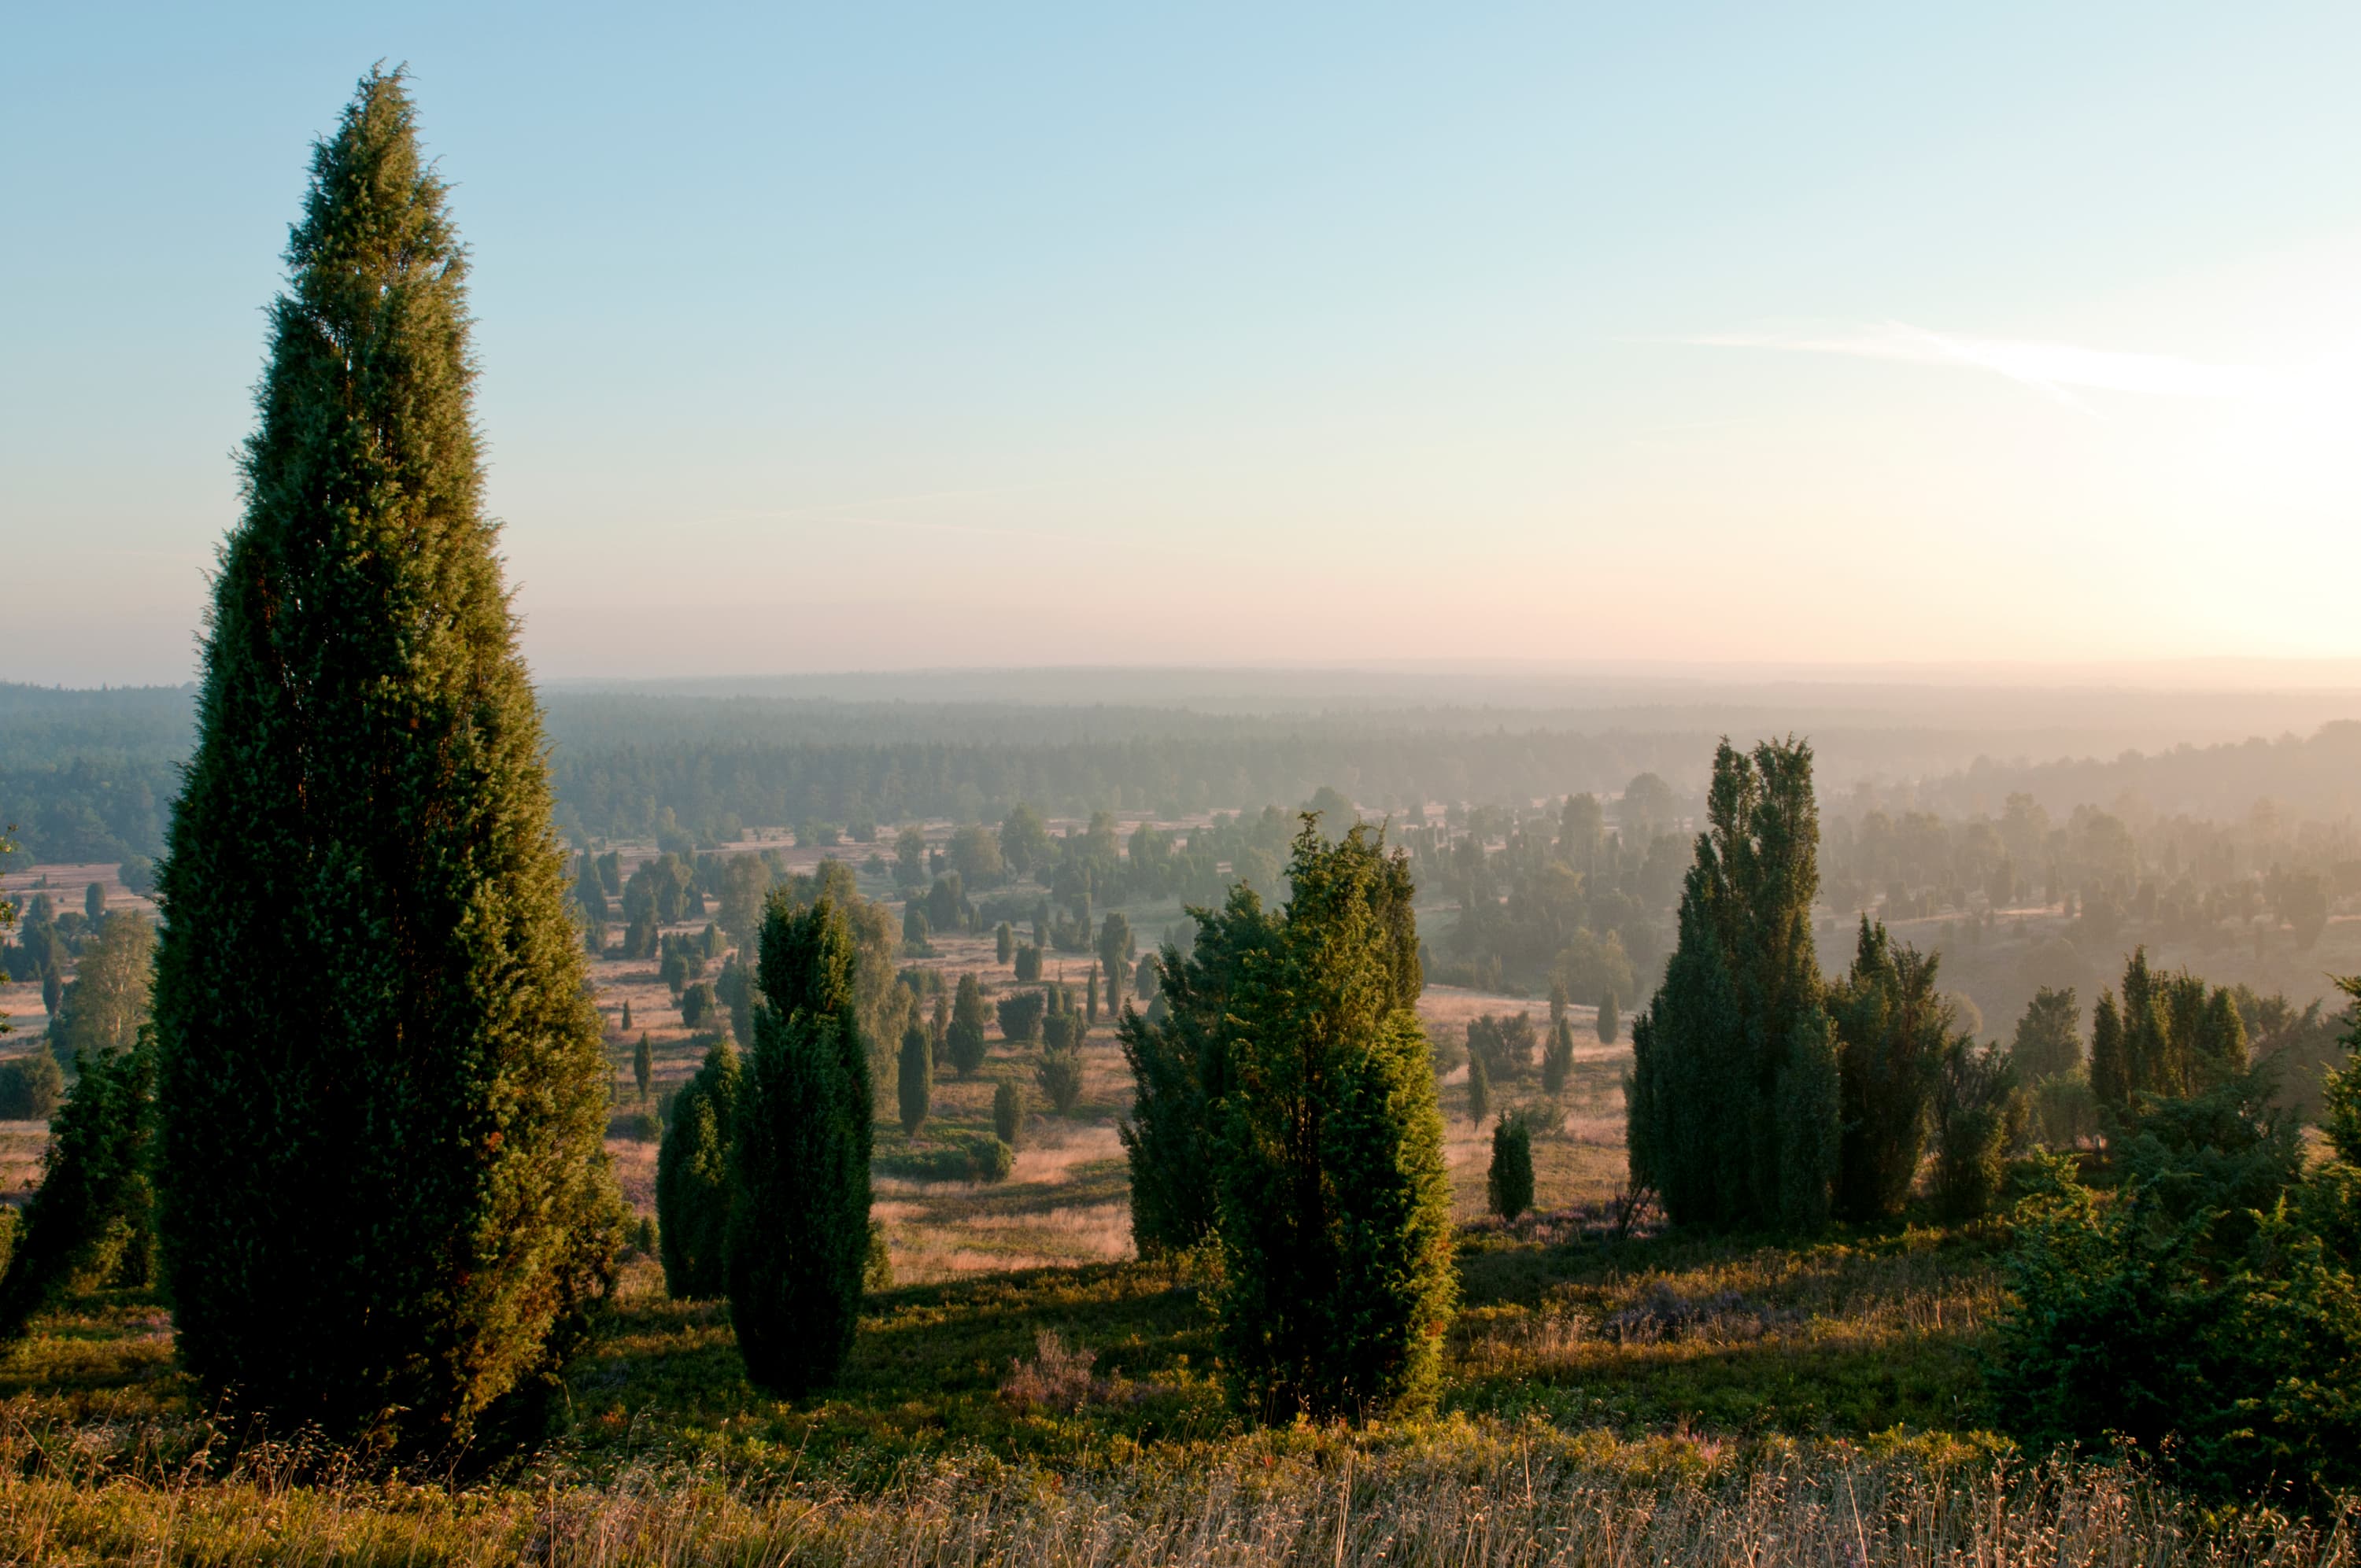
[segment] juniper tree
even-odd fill
[[[627,997],[622,1003],[619,1023],[620,1033],[629,1034],[632,1026],[632,1019],[630,1001]]]
[[[1001,920],[995,927],[995,960],[1005,966],[1012,962],[1015,950],[1015,938],[1012,926],[1007,920]]]
[[[978,980],[973,973],[963,974],[958,982],[946,1035],[946,1047],[951,1065],[961,1078],[971,1078],[982,1068],[987,1053],[986,1015]]]
[[[1487,1204],[1492,1213],[1505,1221],[1513,1221],[1532,1206],[1534,1185],[1530,1126],[1521,1115],[1503,1115],[1495,1124],[1487,1177]]]
[[[632,1070],[640,1099],[644,1102],[648,1097],[653,1077],[653,1053],[649,1036],[642,1031],[634,1046],[632,1055]]]
[[[1482,1054],[1471,1049],[1468,1054],[1467,1076],[1466,1083],[1469,1122],[1478,1127],[1488,1117],[1490,1104],[1489,1072]]]
[[[1605,1044],[1615,1044],[1622,1033],[1617,992],[1610,990],[1605,993],[1597,1010],[1596,1031],[1598,1039]]]
[[[675,1299],[714,1299],[726,1294],[725,1250],[732,1196],[730,1153],[743,1073],[738,1052],[728,1041],[715,1043],[697,1073],[671,1098],[671,1112],[659,1149],[655,1184],[659,1247],[668,1293]]]
[[[1936,988],[1939,957],[1892,941],[1883,925],[1861,917],[1855,959],[1845,981],[1829,998],[1839,1046],[1842,1131],[1833,1213],[1855,1223],[1885,1219],[1900,1213],[1927,1146],[1936,1093],[1954,1038],[1954,1007]]]
[[[142,1028],[129,1048],[85,1051],[77,1080],[52,1121],[40,1185],[23,1212],[17,1238],[0,1269],[0,1341],[11,1338],[77,1278],[112,1285],[144,1285],[151,1282],[154,1247],[150,1173],[155,1057],[152,1028]]]
[[[1036,1069],[1037,1079],[1055,1112],[1061,1115],[1071,1114],[1078,1104],[1084,1086],[1082,1059],[1078,1043],[1070,1037],[1062,1041],[1054,1041],[1046,1046]]]
[[[896,1080],[897,1116],[905,1133],[915,1136],[922,1128],[931,1110],[933,1084],[933,1051],[926,1028],[914,1019],[904,1028],[899,1050]]]
[[[1105,915],[1097,938],[1096,952],[1106,977],[1105,1006],[1111,1016],[1119,1013],[1123,999],[1123,987],[1134,940],[1127,916],[1118,911]],[[1094,1023],[1096,1011],[1093,1007],[1092,1014]]]
[[[603,1153],[603,1059],[550,807],[543,731],[481,495],[462,247],[445,210],[445,185],[421,156],[402,78],[373,71],[313,159],[310,191],[288,247],[289,290],[270,310],[271,351],[241,465],[246,506],[217,558],[195,734],[159,882],[170,917],[158,953],[159,1219],[181,1362],[200,1381],[282,1421],[440,1448],[531,1417],[613,1278],[621,1213]]]
[[[2016,1025],[2009,1054],[2018,1078],[2028,1084],[2071,1071],[2081,1064],[2080,1014],[2074,987],[2057,990],[2046,986],[2038,989]]]
[[[730,1316],[751,1382],[790,1398],[830,1385],[840,1373],[855,1334],[870,1234],[872,1108],[867,1051],[858,1023],[857,952],[851,924],[831,895],[799,909],[774,893],[761,931],[758,981],[765,1004],[755,1013],[754,1039],[735,1122],[732,1162],[733,1198],[726,1252]]]
[[[1003,1079],[995,1085],[993,1106],[994,1127],[996,1137],[1013,1150],[1020,1146],[1024,1130],[1026,1108],[1023,1090],[1014,1081]]]
[[[1836,1169],[1839,1123],[1836,1057],[1812,936],[1810,909],[1817,884],[1817,823],[1808,746],[1790,739],[1740,754],[1725,740],[1718,750],[1708,797],[1708,829],[1698,837],[1680,902],[1676,944],[1662,985],[1632,1029],[1634,1061],[1627,1093],[1628,1144],[1633,1183],[1656,1190],[1675,1223],[1714,1229],[1779,1226],[1807,1231],[1825,1220]]]
[[[1094,962],[1088,974],[1086,995],[1085,1029],[1095,1026],[1099,1015],[1100,993],[1100,967]]]
[[[1229,1083],[1228,1013],[1244,957],[1276,943],[1276,923],[1253,890],[1240,883],[1219,910],[1191,908],[1196,935],[1186,955],[1168,941],[1159,961],[1161,1019],[1133,1013],[1119,1021],[1116,1036],[1134,1079],[1133,1104],[1119,1129],[1129,1164],[1134,1244],[1144,1257],[1185,1251],[1207,1239],[1215,1226],[1215,1160]]]
[[[1570,1001],[1565,985],[1562,980],[1554,977],[1548,1000],[1550,1020],[1553,1032],[1565,1021]]]
[[[1543,1087],[1545,1093],[1554,1097],[1565,1091],[1571,1079],[1574,1061],[1574,1046],[1570,1021],[1561,1016],[1555,1023],[1550,1043],[1543,1054],[1542,1075]]]
[[[1432,1405],[1455,1292],[1443,1129],[1427,1046],[1413,1009],[1421,986],[1408,861],[1363,823],[1331,844],[1307,816],[1292,847],[1291,895],[1269,948],[1246,956],[1232,998],[1231,1080],[1216,1169],[1224,1273],[1218,1316],[1233,1398],[1261,1416],[1370,1419]]]

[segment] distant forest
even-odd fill
[[[1692,817],[1718,731],[1697,723],[1762,716],[1669,707],[1571,712],[1466,707],[1246,715],[1164,707],[864,700],[558,690],[544,695],[560,828],[582,839],[729,838],[749,826],[887,824],[917,817],[996,822],[1020,801],[1047,815],[1083,817],[1099,808],[1170,817],[1300,803],[1324,784],[1374,811],[1400,811],[1416,803],[1518,807],[1586,792],[1611,797],[1642,773],[1668,782],[1675,816]],[[1993,762],[1979,744],[2024,738],[1902,726],[1887,714],[1814,712],[1809,716],[1829,814],[2002,817],[2008,796],[2021,794],[2059,818],[2092,805],[2123,817],[2245,822],[2264,801],[2291,838],[2344,840],[2361,811],[2361,722],[2331,722],[2312,734],[2087,760]],[[0,685],[0,822],[15,824],[24,855],[42,861],[107,861],[157,854],[193,718],[190,686],[81,691]]]

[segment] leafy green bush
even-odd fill
[[[1083,1065],[1079,1047],[1068,1045],[1047,1047],[1037,1068],[1037,1078],[1046,1096],[1058,1114],[1070,1115],[1080,1102],[1083,1087]]]
[[[1023,1091],[1015,1081],[1004,1079],[995,1085],[993,1107],[994,1130],[999,1140],[1014,1149],[1021,1143],[1027,1111]]]
[[[50,1050],[41,1049],[0,1065],[0,1120],[28,1121],[47,1119],[57,1107],[64,1086],[62,1072]]]
[[[2164,1461],[2180,1482],[2214,1494],[2256,1497],[2290,1490],[2310,1503],[2361,1479],[2361,1176],[2345,1151],[2307,1178],[2292,1124],[2268,1105],[2269,1084],[2250,1073],[2202,1096],[2144,1102],[2116,1139],[2107,1173],[2120,1183],[2113,1191],[2083,1183],[2064,1157],[2040,1162],[2032,1194],[2020,1205],[2007,1267],[2015,1302],[2000,1325],[1989,1379],[2005,1425],[2032,1443],[2131,1442]]]

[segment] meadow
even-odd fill
[[[302,1440],[268,1441],[207,1406],[173,1360],[169,1311],[155,1292],[85,1292],[0,1356],[0,1562],[345,1563],[2348,1563],[2361,1543],[2361,1516],[2204,1509],[2148,1481],[2139,1454],[2027,1455],[1986,1428],[1982,1354],[2003,1296],[1996,1229],[1905,1222],[1798,1246],[1666,1235],[1650,1213],[1619,1213],[1626,1043],[1600,1040],[1593,1010],[1575,1006],[1576,1071],[1555,1098],[1523,1081],[1494,1092],[1536,1124],[1537,1212],[1507,1224],[1484,1213],[1485,1132],[1466,1114],[1465,1067],[1444,1083],[1461,1299],[1436,1414],[1374,1427],[1253,1428],[1231,1411],[1218,1374],[1208,1258],[1143,1262],[1133,1256],[1119,1122],[1130,1086],[1105,1014],[1087,1040],[1082,1099],[1066,1117],[1035,1103],[1011,1176],[997,1184],[924,1179],[924,1151],[990,1126],[994,1082],[1031,1083],[1038,1049],[999,1038],[973,1078],[939,1075],[932,1118],[916,1139],[881,1120],[874,1171],[895,1283],[870,1296],[847,1376],[826,1398],[789,1405],[748,1385],[723,1304],[670,1300],[653,1258],[631,1254],[598,1340],[571,1370],[560,1430],[536,1452],[406,1474]],[[702,1055],[652,960],[596,959],[620,1130],[642,1105],[631,1080],[631,1043],[644,1029],[654,1055],[650,1106]],[[1523,1011],[1545,1027],[1543,1001],[1433,985],[1420,1005],[1431,1036],[1462,1036],[1471,1018]],[[990,1000],[1016,983],[987,936],[951,933],[915,964],[981,977]],[[652,1215],[654,1145],[624,1135],[608,1143],[627,1201]],[[13,1188],[33,1173],[40,1128],[1,1128]],[[1178,904],[1126,908],[1144,948],[1183,917]],[[810,871],[820,851],[787,850],[785,870]]]

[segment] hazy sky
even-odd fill
[[[237,509],[233,469],[308,152],[372,60],[405,61],[474,259],[490,481],[535,666],[549,675],[658,674],[936,664],[1409,658],[1886,661],[2361,653],[2353,588],[2361,551],[2361,5],[2167,5],[1335,6],[16,6],[0,35],[0,677],[74,683],[181,678],[191,670],[206,564]]]

